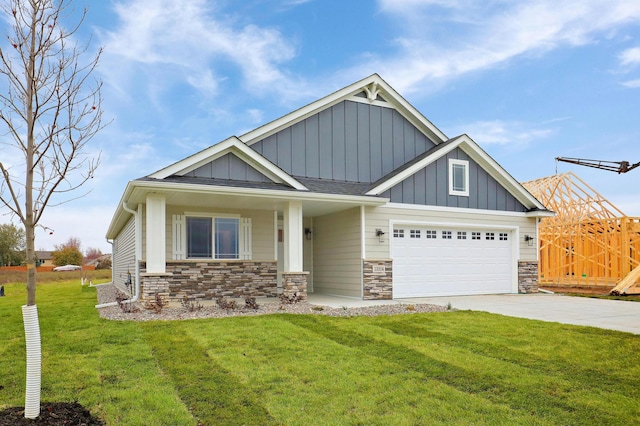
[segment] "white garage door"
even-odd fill
[[[393,228],[392,241],[393,271],[393,298],[455,295],[512,293],[512,270],[514,263],[512,251],[512,232],[508,230],[489,230],[468,228],[397,225]]]

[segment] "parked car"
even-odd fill
[[[82,267],[77,265],[63,265],[65,266],[60,266],[53,268],[53,271],[69,271],[82,270]]]

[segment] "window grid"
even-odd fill
[[[404,238],[404,230],[402,229],[394,229],[393,234],[395,238]]]
[[[481,232],[472,232],[472,240],[481,240]]]
[[[452,232],[450,231],[442,231],[442,238],[445,239],[452,239]]]
[[[410,238],[420,238],[421,236],[421,231],[419,230],[412,230],[414,229],[410,230]]]
[[[437,237],[437,231],[433,230],[427,230],[426,233],[426,238],[429,239],[436,239]]]
[[[466,240],[467,238],[467,232],[465,231],[458,231],[457,234],[457,239],[460,240]]]
[[[485,235],[485,239],[488,240],[495,240],[495,234],[492,232],[487,232]]]
[[[508,234],[506,233],[499,233],[499,240],[502,241],[507,241],[508,239]]]

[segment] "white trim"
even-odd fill
[[[511,293],[518,293],[518,262],[520,258],[520,226],[514,225],[497,225],[470,223],[430,220],[432,221],[409,221],[389,219],[390,240],[393,239],[393,229],[395,225],[404,225],[409,226],[413,225],[420,226],[449,227],[453,230],[457,228],[473,228],[487,230],[505,230],[512,232],[511,251],[511,274],[512,278],[511,289]],[[390,241],[390,245],[389,252],[391,259],[394,259],[394,242]]]
[[[449,195],[458,196],[469,196],[469,161],[466,160],[450,159],[448,161],[448,179]],[[454,188],[454,166],[464,166],[464,190],[458,190]]]
[[[365,208],[364,206],[360,206],[361,222],[361,255],[363,260],[366,259],[366,237],[365,233],[366,229],[366,222],[365,224],[366,217],[365,212]]]
[[[459,213],[464,213],[477,215],[498,216],[525,217],[549,217],[554,216],[554,212],[544,211],[518,212],[497,210],[491,210],[467,208],[438,206],[423,205],[396,203],[391,203],[391,202],[379,207],[402,210],[412,210],[436,212]]]

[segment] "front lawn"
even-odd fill
[[[469,311],[375,317],[336,318],[317,315],[282,315],[149,323],[113,322],[100,319],[93,306],[96,302],[95,291],[74,281],[38,286],[38,297],[43,340],[43,401],[77,401],[112,425],[190,425],[243,424],[266,425],[351,424],[457,424],[624,425],[640,423],[640,362],[640,336],[612,331],[540,322]],[[23,285],[7,284],[6,297],[0,298],[0,409],[24,404],[24,342],[20,307],[26,299]]]

